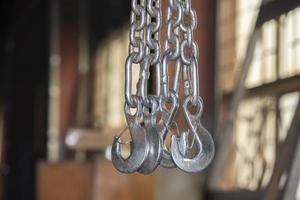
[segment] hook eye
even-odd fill
[[[165,123],[165,124],[169,125],[173,119],[178,109],[178,97],[176,93],[174,91],[170,90],[169,92],[169,96],[168,98],[163,100],[161,104],[161,108],[163,116],[162,117],[161,121],[164,121]],[[171,105],[171,107],[169,108],[167,107],[166,103],[170,103]]]
[[[134,96],[132,97],[136,105],[136,107],[131,107],[129,104],[125,103],[124,108],[125,115],[127,122],[128,125],[132,123],[138,122],[141,118],[142,112],[142,103],[141,99],[136,96]],[[134,113],[133,114],[131,109],[136,109]]]
[[[148,118],[149,119],[154,120],[153,123],[154,125],[155,123],[155,119],[156,121],[157,114],[159,110],[159,100],[154,96],[150,96],[148,97],[150,105],[149,107],[143,107],[143,111],[144,119],[146,115]]]
[[[183,110],[185,117],[186,121],[187,119],[188,124],[193,125],[189,127],[192,129],[194,129],[201,117],[203,112],[203,101],[201,97],[199,97],[196,99],[196,103],[194,106],[193,103],[192,96],[188,96],[184,101],[182,107],[183,105]],[[192,105],[196,109],[195,113],[194,113],[188,109],[191,108]]]
[[[172,122],[175,115],[178,109],[178,98],[175,92],[173,91],[169,91],[170,96],[169,97],[168,99],[163,101],[161,104],[161,118],[159,122],[158,123],[158,131],[162,138],[165,140],[167,132],[168,132],[168,128]],[[167,101],[171,103],[171,107],[169,110],[165,105]]]

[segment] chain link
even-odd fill
[[[169,0],[167,11],[167,20],[166,25],[167,37],[164,43],[164,51],[162,59],[161,76],[162,97],[166,100],[170,97],[169,91],[172,90],[176,93],[178,93],[179,76],[181,72],[180,48],[180,36],[179,32],[180,26],[182,19],[182,7],[180,4],[179,0]],[[170,61],[176,61],[175,68],[175,73],[173,85],[173,88],[170,88],[168,70],[168,66]]]
[[[139,87],[141,96],[143,100],[143,104],[147,107],[151,107],[158,102],[158,98],[160,93],[160,75],[159,77],[160,71],[160,40],[159,42],[160,36],[160,32],[162,20],[161,17],[161,6],[160,0],[147,0],[147,10],[146,41],[146,55],[143,62],[140,75],[140,81],[141,86]],[[156,96],[148,95],[148,83],[150,75],[150,67],[155,67],[156,72],[155,76],[156,84]]]
[[[132,0],[129,54],[126,62],[125,93],[126,104],[131,107],[136,108],[137,104],[142,102],[143,106],[151,108],[153,103],[161,102],[161,100],[166,101],[170,99],[170,91],[174,92],[178,99],[178,93],[180,81],[180,75],[182,75],[185,98],[190,98],[191,104],[196,105],[199,95],[199,91],[198,63],[197,61],[199,52],[197,44],[193,38],[193,32],[197,25],[197,19],[195,10],[191,6],[191,0],[169,0],[167,11],[166,32],[166,39],[164,42],[164,52],[160,61],[160,31],[162,22],[161,5],[160,0]],[[155,76],[156,84],[156,95],[148,95],[148,83],[150,75],[150,67],[155,67],[156,72]],[[139,65],[140,69],[139,80],[137,84],[137,94],[132,94],[132,70],[133,64]],[[170,79],[168,69],[171,61],[175,61],[175,73],[173,79],[173,84],[170,88]]]
[[[195,10],[191,6],[191,0],[181,0],[181,6],[183,10],[183,17],[180,24],[180,30],[183,32],[184,38],[180,46],[180,52],[181,60],[184,66],[183,70],[184,92],[186,97],[192,96],[192,103],[195,106],[199,97],[199,85],[198,64],[197,60],[199,56],[199,49],[197,44],[193,38],[193,32],[197,25],[197,18]]]
[[[131,5],[132,10],[130,17],[130,28],[129,37],[130,41],[129,48],[129,54],[126,60],[125,69],[125,98],[126,102],[125,103],[129,106],[133,108],[137,107],[139,100],[137,100],[139,94],[132,94],[132,68],[134,63],[142,67],[142,63],[144,59],[145,55],[145,44],[144,40],[145,40],[146,17],[146,0],[132,0]],[[141,89],[137,88],[137,93]],[[140,84],[137,84],[137,87],[139,87]]]

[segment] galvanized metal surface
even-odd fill
[[[120,171],[126,173],[131,173],[137,171],[144,174],[149,174],[160,164],[164,167],[170,168],[177,167],[186,172],[199,172],[209,165],[214,155],[214,143],[210,134],[201,124],[200,118],[203,110],[203,101],[199,95],[198,52],[199,52],[197,43],[193,40],[193,31],[197,25],[196,13],[191,4],[191,0],[169,0],[168,4],[166,28],[167,39],[164,43],[164,51],[162,54],[162,62],[160,56],[160,32],[162,21],[160,6],[160,0],[132,0],[131,6],[132,8],[131,17],[129,54],[125,66],[125,113],[131,136],[131,153],[129,157],[125,158],[121,156],[121,145],[120,136],[116,136],[112,146],[112,160],[115,167]],[[171,132],[171,126],[178,123],[174,120],[179,104],[178,90],[180,86],[182,78],[185,94],[183,108],[186,111],[184,116],[188,129],[183,131],[177,129]],[[149,80],[151,67],[155,68],[156,89],[155,94],[149,94],[148,84]],[[132,76],[134,66],[139,66],[139,79],[136,85],[137,89],[135,94],[132,93]],[[175,72],[172,88],[170,84],[170,77],[168,71],[170,61],[176,61]],[[172,134],[172,139],[169,151],[164,145],[165,140],[168,132]],[[188,157],[188,152],[195,144],[197,151],[196,156]],[[192,114],[187,110],[194,105],[198,110],[196,114]],[[193,138],[192,146],[190,146],[187,138],[190,133]],[[171,109],[166,108],[168,103],[172,104]],[[131,109],[136,109],[135,114],[131,114]],[[144,125],[141,125],[141,120],[144,120]],[[181,135],[179,139],[174,135]],[[160,119],[156,118],[161,115]]]

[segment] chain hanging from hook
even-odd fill
[[[118,171],[125,173],[129,173],[138,172],[144,174],[148,174],[154,171],[160,165],[166,168],[173,168],[177,167],[186,172],[199,172],[208,166],[211,162],[214,156],[214,143],[210,134],[201,124],[201,118],[203,107],[203,102],[199,94],[198,53],[199,52],[197,43],[193,40],[193,32],[197,25],[196,11],[192,8],[191,0],[168,0],[166,27],[166,39],[163,45],[163,52],[161,52],[160,39],[160,35],[162,23],[161,0],[131,0],[131,19],[129,35],[130,40],[129,51],[125,66],[125,106],[124,110],[128,129],[131,137],[130,146],[130,156],[125,158],[121,154],[121,143],[120,135],[115,137],[113,142],[111,154],[113,164]],[[188,128],[184,131],[180,131],[174,118],[179,107],[182,106],[184,113],[184,118]],[[137,88],[136,94],[132,94],[132,80],[133,66],[139,66],[139,79],[136,84]],[[149,82],[150,72],[153,67],[155,71],[154,78],[156,88],[154,94],[150,94],[148,86]],[[178,93],[181,83],[184,89],[184,99],[180,101]],[[171,144],[169,150],[165,145],[168,132],[171,133]],[[169,67],[174,67],[174,74],[172,78],[169,73]],[[176,134],[172,134],[171,128],[174,123],[176,126]],[[196,152],[193,156],[189,156],[191,151],[195,146]],[[190,112],[190,107],[195,107],[197,111],[194,113]],[[189,134],[193,138],[191,144],[189,144]],[[135,113],[130,112],[135,108]],[[174,66],[170,63],[175,63]],[[173,80],[172,84],[169,82]]]

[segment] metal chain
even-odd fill
[[[160,0],[147,0],[147,14],[146,39],[146,55],[143,61],[142,67],[140,75],[140,88],[139,86],[141,97],[142,97],[144,106],[151,108],[155,102],[153,102],[158,100],[160,93],[160,36],[160,32],[162,20],[161,17],[161,4]],[[148,95],[148,83],[150,75],[150,67],[155,67],[156,75],[155,79],[156,81],[156,95]]]
[[[126,61],[125,72],[125,114],[131,137],[131,155],[126,159],[121,156],[119,137],[115,137],[112,147],[112,160],[115,167],[120,171],[126,173],[131,173],[137,171],[145,174],[150,173],[160,164],[164,167],[177,167],[187,172],[198,172],[205,168],[212,160],[214,153],[214,144],[211,136],[201,123],[200,118],[202,114],[203,107],[203,103],[199,93],[198,56],[199,52],[197,44],[194,40],[193,33],[197,25],[197,19],[195,10],[191,7],[191,0],[168,0],[166,28],[166,39],[164,42],[164,49],[161,59],[160,44],[160,33],[162,21],[161,6],[161,0],[132,0],[131,5],[132,9],[131,14],[129,54]],[[179,99],[178,95],[181,78],[182,76],[185,98],[182,103],[183,112],[189,130],[181,132],[177,124],[173,119],[177,111],[179,104]],[[155,76],[156,84],[156,90],[155,94],[149,94],[148,87],[148,83],[150,76],[150,70],[153,66],[156,70]],[[132,69],[134,65],[139,65],[139,79],[137,83],[137,90],[136,94],[132,94]],[[169,152],[165,152],[162,147],[168,131],[172,133],[171,142],[171,147]],[[198,150],[193,158],[186,157],[188,150],[192,148],[196,144]],[[173,80],[172,86],[170,86],[170,79],[168,70],[171,66],[175,61]],[[188,107],[192,105],[198,108],[196,113],[190,113]],[[192,144],[188,145],[187,135],[193,134]],[[130,114],[130,108],[136,108],[136,114]],[[144,126],[139,122],[143,113],[144,119]],[[161,116],[158,123],[156,123],[159,109]],[[176,125],[175,133],[171,129],[172,124]],[[171,108],[167,108],[166,103],[172,103]]]
[[[130,19],[131,22],[130,27],[129,37],[130,41],[129,48],[129,54],[126,61],[125,72],[125,98],[126,102],[125,103],[129,106],[133,108],[137,107],[138,102],[139,102],[137,94],[132,94],[132,70],[133,64],[138,64],[142,69],[142,63],[144,59],[145,55],[145,44],[144,40],[145,40],[146,17],[146,0],[132,0],[131,7],[132,9]],[[137,87],[137,93],[141,90]],[[139,84],[136,85],[139,87]]]
[[[167,100],[170,96],[169,95],[169,91],[172,90],[177,94],[178,92],[179,77],[181,70],[180,50],[180,37],[179,32],[180,24],[182,20],[182,8],[180,4],[179,0],[169,0],[167,11],[167,37],[164,43],[164,51],[162,59],[162,66],[161,71],[162,69],[161,75],[162,95],[163,99]],[[171,61],[176,61],[175,68],[175,74],[174,79],[173,86],[171,89],[169,82],[168,63]]]
[[[183,12],[183,18],[180,24],[180,30],[184,33],[184,38],[180,46],[180,53],[181,59],[184,65],[183,68],[183,73],[184,89],[186,97],[191,96],[192,104],[196,106],[197,100],[199,97],[199,86],[198,63],[197,61],[199,53],[198,47],[197,43],[193,40],[193,32],[197,25],[197,18],[195,10],[191,6],[191,0],[181,0]]]
[[[197,60],[199,52],[197,43],[193,40],[193,32],[197,25],[197,18],[195,10],[191,6],[191,0],[169,0],[169,4],[167,14],[167,39],[165,42],[165,46],[164,53],[162,61],[162,72],[163,94],[164,98],[168,98],[168,92],[171,90],[175,92],[178,96],[179,78],[180,74],[182,74],[183,84],[185,97],[190,100],[190,103],[195,106],[202,108],[202,100],[199,94],[199,87],[198,64]],[[176,60],[174,80],[172,89],[169,88],[168,62],[171,60]],[[196,135],[194,134],[192,142],[192,145],[188,147],[190,149],[194,144]],[[172,120],[171,124],[175,122]],[[175,12],[177,15],[176,17]]]

